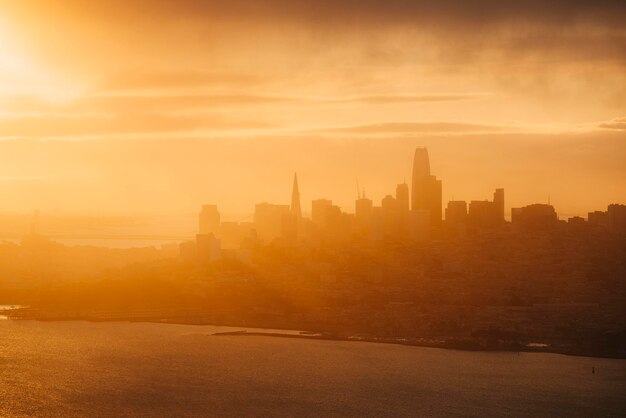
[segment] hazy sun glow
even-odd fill
[[[10,88],[19,88],[19,86],[12,86],[11,83],[12,79],[8,77],[26,76],[30,75],[34,72],[34,68],[25,61],[23,57],[19,56],[14,45],[11,43],[11,39],[15,39],[15,35],[11,33],[6,23],[0,20],[0,73],[2,76],[2,83],[0,83],[3,92]]]
[[[626,55],[626,0],[0,0],[0,417],[179,416],[485,416],[626,416]]]
[[[626,59],[623,48],[626,31],[599,9],[581,4],[566,10],[532,4],[517,8],[485,2],[486,21],[463,7],[440,7],[419,0],[388,8],[366,1],[356,9],[351,2],[321,2],[316,9],[301,0],[286,5],[279,0],[272,7],[216,1],[138,2],[93,1],[88,7],[76,0],[59,3],[45,0],[33,4],[0,0],[0,170],[0,178],[49,179],[29,182],[0,181],[0,192],[8,210],[29,210],[33,207],[107,211],[193,210],[197,202],[208,198],[223,201],[227,211],[248,212],[257,198],[284,199],[284,186],[293,170],[302,172],[303,195],[332,197],[344,207],[351,207],[353,178],[360,177],[377,200],[408,173],[412,147],[429,146],[436,171],[444,181],[443,198],[483,198],[495,185],[511,189],[510,203],[555,199],[561,211],[580,214],[617,199],[626,187],[623,165],[626,155],[623,118],[626,113]],[[145,184],[145,178],[160,178],[178,199]],[[195,181],[197,167],[186,163],[197,159],[205,171],[200,181]],[[369,171],[380,164],[395,168],[377,176]],[[233,183],[253,190],[252,195],[233,193]],[[177,168],[163,179],[162,166]],[[511,166],[535,168],[523,175]],[[385,152],[389,161],[378,161]]]
[[[0,21],[0,95],[13,96],[32,95],[53,104],[67,103],[80,97],[80,88],[66,81],[60,76],[56,75],[42,64],[38,63],[20,49],[16,40],[18,36],[7,24]]]

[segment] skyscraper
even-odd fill
[[[406,182],[397,185],[396,190],[396,199],[398,206],[399,210],[403,213],[409,211],[409,206],[410,202],[409,197],[409,190],[408,186]]]
[[[414,156],[412,186],[412,203],[411,208],[413,211],[420,210],[428,210],[430,213],[430,221],[432,226],[437,227],[441,226],[442,214],[442,182],[434,176],[430,174],[430,166],[427,148],[416,148]]]
[[[428,152],[426,148],[416,148],[414,156],[413,169],[413,181],[417,177],[423,177],[430,176],[430,170],[429,157]]]
[[[373,201],[365,197],[365,193],[361,194],[359,191],[357,200],[355,202],[355,226],[357,234],[362,237],[369,237],[371,228],[373,207]]]
[[[446,208],[445,213],[445,217],[446,223],[450,226],[456,226],[460,224],[464,224],[467,220],[468,213],[467,210],[467,203],[464,201],[449,201]]]
[[[287,236],[290,229],[290,221],[292,217],[290,207],[287,205],[272,204],[264,202],[255,205],[254,222],[254,227],[260,239],[270,242],[277,238]]]
[[[203,205],[199,217],[199,234],[211,234],[217,235],[219,230],[220,224],[220,215],[216,205]]]
[[[300,197],[297,178],[297,173],[294,173],[294,178],[292,192],[291,206],[290,208],[291,214],[297,218],[295,219],[301,219],[302,215],[300,203]]]
[[[502,188],[495,189],[493,201],[496,207],[497,215],[497,222],[499,225],[503,224],[505,220],[504,215],[505,210],[504,207],[504,189]]]
[[[383,226],[383,235],[387,237],[396,237],[399,233],[400,226],[399,219],[398,202],[392,195],[388,195],[383,198],[381,203]]]
[[[480,201],[478,200],[474,200],[469,203],[468,218],[468,222],[471,227],[476,228],[494,228],[500,225],[499,213],[496,202],[485,200]]]
[[[331,200],[325,199],[316,199],[311,202],[311,208],[312,206],[311,214],[311,218],[313,223],[319,226],[323,227],[327,227],[327,216],[329,212],[333,205]]]

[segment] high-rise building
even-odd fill
[[[426,177],[431,175],[430,170],[429,156],[426,148],[416,148],[414,156],[413,169],[413,180],[417,177]]]
[[[235,249],[240,248],[241,244],[245,238],[249,236],[254,227],[253,222],[234,222],[222,222],[220,226],[219,238],[220,238],[222,249]]]
[[[411,210],[428,210],[430,213],[430,222],[433,227],[440,227],[442,218],[442,182],[434,176],[430,174],[430,167],[428,153],[426,148],[416,148],[414,156],[412,184]]]
[[[325,199],[317,199],[312,201],[312,205],[311,218],[313,223],[319,226],[326,227],[327,225],[327,216],[328,212],[333,205],[331,200]]]
[[[445,217],[446,223],[450,226],[455,226],[461,224],[465,224],[467,220],[467,203],[464,201],[449,201],[447,207],[445,211]]]
[[[410,209],[409,188],[407,183],[406,182],[397,185],[396,190],[396,200],[398,208],[401,212],[408,212]]]
[[[553,206],[546,204],[532,204],[521,208],[512,208],[511,213],[511,220],[513,228],[517,231],[528,231],[549,230],[555,227],[558,222],[558,217]]]
[[[220,259],[221,255],[221,245],[220,240],[216,239],[212,233],[207,234],[196,234],[196,249],[198,260],[203,263],[206,263]]]
[[[499,188],[495,190],[493,200],[496,210],[497,221],[500,225],[504,223],[505,219],[504,216],[505,212],[504,201],[504,188]]]
[[[200,212],[199,217],[199,234],[212,234],[217,235],[219,231],[220,225],[220,215],[216,205],[203,205]]]
[[[205,263],[219,259],[221,254],[221,242],[216,237],[220,228],[220,215],[216,205],[203,205],[199,217],[199,229],[195,243],[189,243],[181,246],[181,255],[188,258],[193,252],[200,262]]]
[[[609,230],[614,233],[622,235],[626,235],[626,205],[618,204],[609,204],[607,210],[607,217]]]
[[[302,213],[300,203],[300,196],[297,177],[297,173],[294,173],[294,178],[293,183],[291,203],[291,208],[290,206],[291,213],[296,219],[300,219],[302,217]]]
[[[468,209],[466,201],[449,201],[445,210],[445,231],[448,236],[453,237],[463,237],[466,235],[468,223]]]
[[[290,206],[266,203],[256,203],[254,217],[254,224],[258,237],[263,240],[270,242],[277,238],[285,236],[290,228],[291,223],[290,222],[291,218]]]
[[[372,224],[373,208],[373,201],[365,197],[365,193],[361,194],[359,193],[356,201],[355,202],[355,223],[354,221],[355,231],[358,236],[366,238],[370,236]]]
[[[373,205],[373,201],[365,197],[361,197],[355,201],[355,215],[358,222],[362,220],[365,222],[369,222],[371,215]]]
[[[485,200],[483,201],[471,201],[469,205],[468,216],[468,222],[471,227],[478,228],[496,228],[500,223],[498,213],[498,209],[495,202]]]
[[[331,200],[325,199],[312,200],[312,222],[314,233],[318,238],[322,237],[333,240],[341,240],[348,237],[354,224],[355,216],[344,213],[339,206],[333,205]]]
[[[397,237],[399,234],[400,225],[399,222],[398,203],[394,197],[390,195],[386,195],[382,200],[381,205],[382,212],[383,230],[383,235],[386,237]]]
[[[356,226],[359,231],[362,235],[367,235],[369,231],[371,225],[373,206],[373,201],[369,199],[364,196],[360,196],[355,202],[355,218]]]
[[[483,200],[485,201],[471,201],[468,210],[468,223],[470,227],[475,229],[492,228],[496,228],[501,227],[504,223],[504,189],[500,188],[495,190],[493,197],[493,201]]]
[[[410,204],[409,187],[405,180],[402,184],[398,184],[396,188],[396,210],[398,219],[397,220],[397,233],[399,238],[404,240],[409,236],[410,222],[410,218],[409,214],[410,210]]]
[[[596,227],[599,226],[606,226],[608,221],[608,217],[607,212],[601,211],[596,211],[592,212],[588,212],[588,221],[589,225]]]

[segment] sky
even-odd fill
[[[410,177],[413,148],[428,146],[433,174],[442,179],[444,200],[489,200],[495,187],[505,187],[507,208],[549,200],[563,217],[603,208],[611,202],[626,203],[626,15],[626,5],[618,1],[471,1],[276,0],[256,1],[178,0],[104,1],[0,0],[0,211],[48,211],[114,213],[193,212],[203,203],[217,203],[225,214],[250,214],[256,202],[289,203],[293,172],[298,172],[304,211],[312,198],[328,197],[348,211],[353,211],[357,180],[375,202],[394,192],[396,184]]]

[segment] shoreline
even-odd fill
[[[208,335],[220,337],[228,336],[247,337],[265,337],[286,338],[331,341],[362,342],[380,344],[385,344],[400,345],[412,347],[428,348],[472,352],[532,353],[554,354],[578,357],[610,359],[617,360],[626,360],[626,356],[606,354],[597,354],[574,350],[570,351],[565,350],[551,349],[544,347],[533,348],[533,347],[520,346],[516,348],[496,347],[481,347],[443,342],[442,344],[416,343],[404,338],[397,339],[381,337],[343,337],[327,335],[323,333],[313,335],[278,333],[250,332],[245,331],[219,332]]]
[[[33,315],[16,315],[20,309],[0,310],[0,315],[14,321],[30,320],[42,322],[59,322],[82,321],[97,323],[102,322],[106,323],[121,322],[206,326],[216,326],[238,328],[244,328],[239,330],[213,333],[207,336],[239,336],[287,338],[329,341],[364,342],[382,344],[389,344],[428,348],[433,348],[473,352],[492,352],[545,353],[592,358],[601,358],[625,360],[626,354],[600,350],[586,350],[582,347],[561,348],[550,345],[542,346],[530,346],[515,344],[491,346],[481,345],[477,339],[457,339],[453,338],[443,339],[416,337],[389,337],[352,335],[321,331],[305,330],[297,330],[292,327],[286,328],[276,326],[256,324],[252,326],[226,322],[194,320],[189,321],[158,317],[144,318],[121,316],[113,318],[97,318],[84,316],[44,317]],[[258,330],[267,330],[273,332],[262,332]]]

